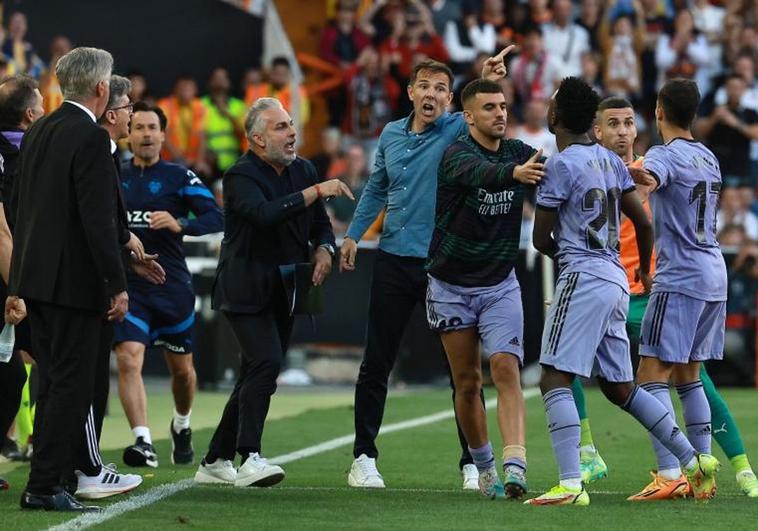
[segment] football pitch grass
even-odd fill
[[[609,467],[610,477],[589,485],[590,507],[529,507],[517,502],[485,499],[476,492],[463,492],[457,467],[459,449],[452,418],[381,435],[377,441],[381,454],[378,464],[388,488],[384,490],[358,490],[347,487],[346,478],[352,459],[350,444],[283,464],[287,475],[281,485],[268,489],[243,489],[220,486],[192,486],[141,508],[123,513],[95,526],[104,529],[342,529],[575,529],[758,529],[758,499],[748,499],[739,492],[729,463],[714,442],[714,453],[722,461],[717,498],[705,505],[686,500],[632,504],[624,499],[647,484],[655,460],[645,431],[628,415],[607,402],[596,389],[588,390],[588,401],[595,441]],[[279,456],[353,433],[352,390],[320,392],[282,391],[273,399],[271,420],[266,425],[262,450],[269,457]],[[102,506],[153,495],[160,485],[176,483],[184,487],[197,468],[170,465],[170,443],[166,438],[171,405],[167,392],[149,393],[153,435],[161,464],[158,469],[143,469],[146,481],[130,496],[118,496]],[[530,496],[544,491],[557,483],[557,472],[549,442],[541,400],[535,394],[527,400],[527,450]],[[0,530],[43,529],[60,524],[71,530],[74,515],[20,511],[17,502],[28,471],[28,465],[0,465],[0,472],[11,482],[12,490],[0,493]],[[424,389],[390,393],[384,425],[415,419],[451,409],[449,391]],[[741,427],[749,455],[758,465],[758,393],[752,389],[723,391]],[[197,461],[203,454],[226,395],[205,393],[199,396],[192,414]],[[121,464],[121,447],[131,439],[117,401],[112,398],[111,415],[105,422],[104,461]],[[495,447],[502,446],[495,422],[494,409],[489,410],[490,435]],[[492,388],[485,390],[489,399],[495,395]]]

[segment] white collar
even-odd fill
[[[96,118],[93,112],[89,109],[83,105],[77,102],[70,100],[64,100],[64,103],[68,103],[73,105],[81,109],[87,113],[89,115],[93,122],[97,122]]]
[[[111,138],[110,141],[110,151],[112,155],[115,154],[115,153],[117,149],[117,145],[115,141]]]

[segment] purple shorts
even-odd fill
[[[665,362],[685,364],[691,361],[720,360],[723,356],[725,329],[726,301],[707,302],[676,292],[653,292],[650,297],[642,323],[639,352],[641,356],[655,357]]]
[[[459,286],[442,281],[430,276],[427,291],[427,317],[430,328],[439,332],[445,332],[470,328],[477,328],[485,354],[489,357],[496,353],[510,353],[519,358],[519,364],[523,364],[523,311],[520,286],[513,271],[504,280],[495,286],[481,287],[467,287]]]
[[[630,296],[617,284],[586,273],[572,272],[559,277],[553,302],[550,306],[543,331],[540,363],[565,372],[586,377],[597,375],[610,382],[630,382],[634,378],[626,329],[626,320]]]

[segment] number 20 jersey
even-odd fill
[[[666,145],[652,147],[645,155],[643,167],[655,177],[659,184],[658,189],[650,196],[656,239],[657,261],[653,292],[677,292],[703,301],[725,301],[727,297],[727,279],[725,263],[716,238],[716,215],[722,182],[719,164],[711,151],[699,142],[676,137]]]
[[[617,284],[628,293],[629,287],[625,272],[619,260],[620,199],[623,194],[635,191],[635,186],[622,160],[613,152],[597,144],[571,144],[559,154],[551,156],[546,163],[545,175],[537,191],[537,208],[557,211],[558,217],[553,233],[558,246],[557,258],[561,275],[577,272],[582,272]]]

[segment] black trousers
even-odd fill
[[[76,452],[93,399],[93,389],[100,342],[103,316],[101,312],[76,309],[27,300],[29,315],[34,332],[32,336],[33,350],[39,373],[39,391],[34,424],[34,439],[35,449],[32,460],[27,490],[36,494],[50,494],[64,488],[74,465]]]
[[[4,438],[13,422],[18,412],[21,400],[21,395],[27,376],[23,361],[19,352],[15,349],[10,359],[7,363],[0,363],[0,439]]]
[[[425,304],[427,285],[427,276],[424,266],[425,259],[398,256],[379,250],[375,262],[370,295],[366,348],[355,389],[355,440],[353,452],[356,458],[362,454],[375,458],[379,456],[375,441],[382,422],[386,399],[389,376],[394,365],[403,333],[416,304]],[[461,447],[460,468],[473,462],[464,436],[456,419],[459,442]],[[453,401],[455,397],[455,389],[450,375]],[[484,404],[483,392],[480,398]]]
[[[276,383],[291,334],[293,321],[286,310],[283,292],[272,297],[275,301],[270,309],[257,314],[224,313],[241,347],[241,364],[238,378],[209,446],[207,460],[212,461],[218,458],[233,460],[236,452],[245,457],[252,452],[260,452],[262,434],[272,395],[276,389]]]
[[[112,323],[102,319],[101,324],[99,342],[95,370],[92,405],[89,411],[77,444],[74,461],[74,468],[81,471],[87,475],[92,476],[99,474],[102,464],[99,448],[99,443],[108,400],[110,377],[109,364],[114,335],[114,328]]]

